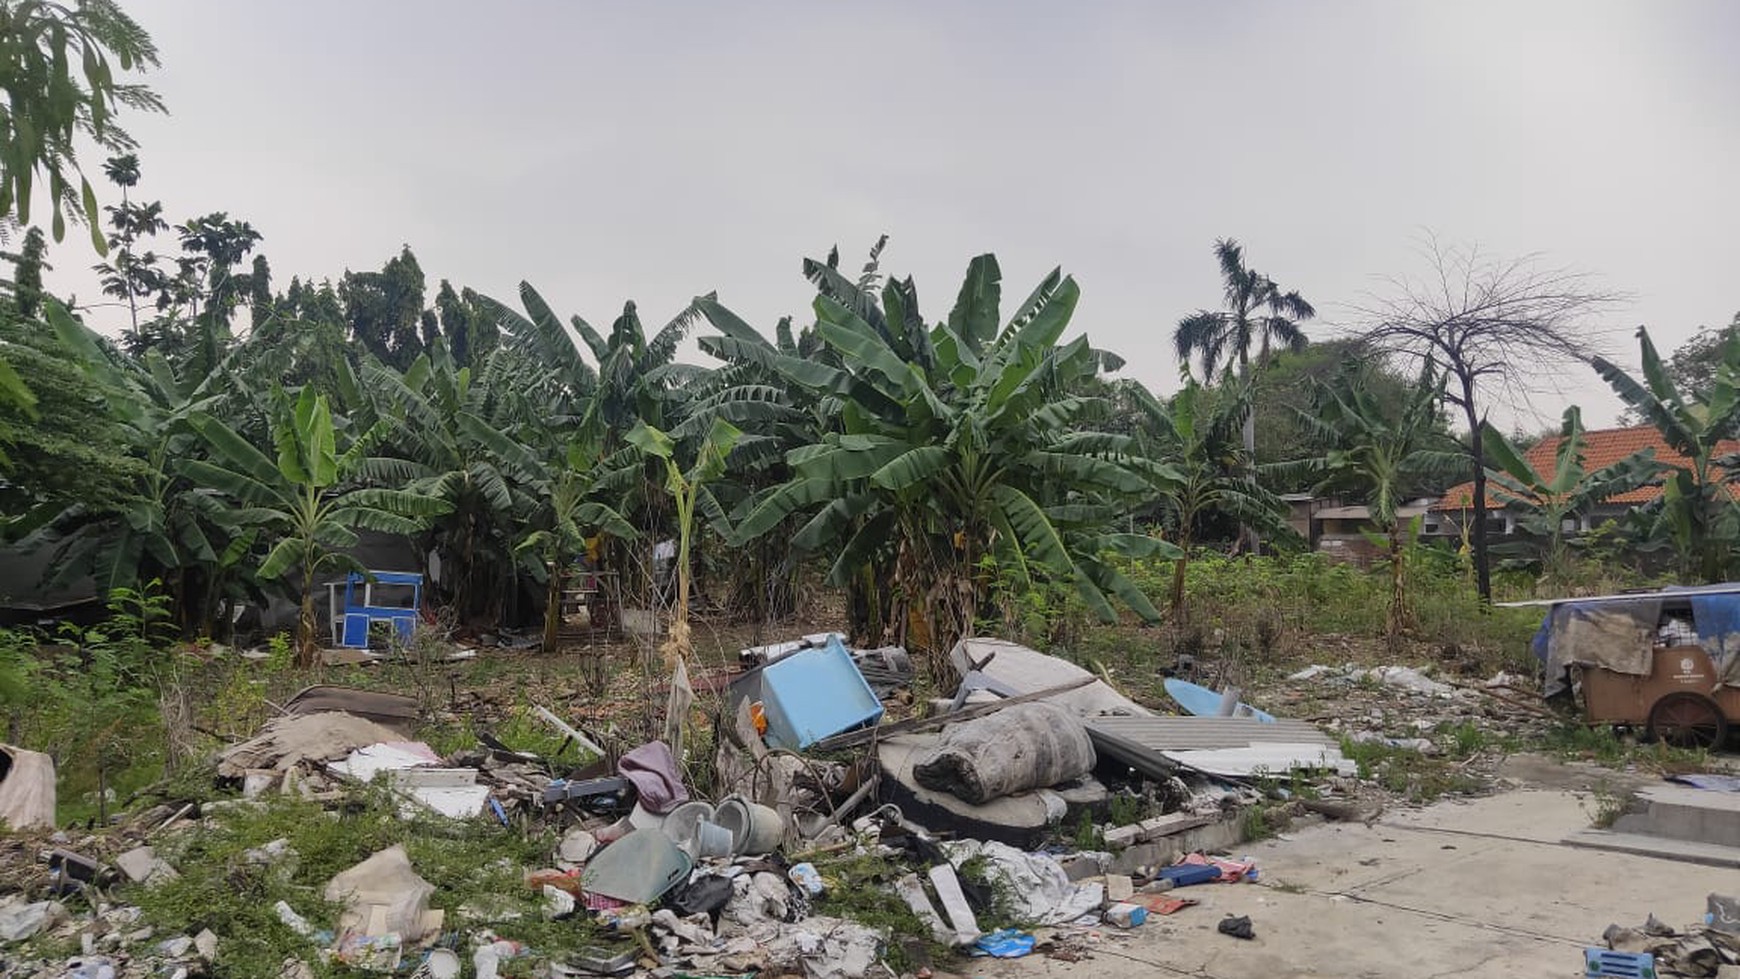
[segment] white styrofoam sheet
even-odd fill
[[[1262,743],[1240,748],[1206,749],[1162,752],[1163,757],[1182,766],[1211,775],[1232,778],[1245,778],[1263,775],[1282,775],[1298,769],[1331,770],[1343,775],[1357,774],[1357,766],[1335,747],[1308,743]]]

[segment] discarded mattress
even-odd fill
[[[941,736],[936,734],[902,734],[877,742],[877,760],[883,777],[881,799],[899,806],[907,818],[921,825],[948,826],[960,837],[995,840],[1023,849],[1040,845],[1056,822],[1079,819],[1081,813],[1105,805],[1111,797],[1106,787],[1089,774],[1074,782],[998,798],[977,806],[950,793],[923,787],[913,773],[914,762],[931,751]]]
[[[56,783],[54,762],[49,755],[0,743],[0,823],[10,830],[55,829]]]
[[[913,774],[922,787],[948,792],[969,803],[979,804],[1023,791],[1047,787],[1089,774],[1095,763],[1094,748],[1080,719],[1064,708],[1044,701],[1013,705],[989,716],[947,726],[932,748],[913,764]]]
[[[973,666],[996,654],[979,672],[1020,694],[1032,693],[1089,679],[1095,675],[1079,666],[1006,640],[981,638],[959,640],[949,654],[951,665],[963,678]],[[1107,714],[1146,715],[1151,713],[1101,680],[1095,679],[1089,684],[1046,698],[1046,702],[1055,703],[1085,717]]]
[[[364,718],[407,734],[420,714],[417,699],[396,694],[330,685],[314,685],[304,688],[284,704],[285,712],[292,715],[338,712]]]

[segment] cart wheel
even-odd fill
[[[1707,697],[1692,692],[1674,692],[1660,698],[1651,709],[1648,722],[1649,731],[1655,738],[1681,747],[1711,749],[1719,748],[1725,744],[1728,736],[1728,721],[1717,704]]]

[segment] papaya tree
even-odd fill
[[[314,598],[318,575],[327,570],[366,571],[346,550],[358,543],[357,528],[409,535],[421,530],[426,520],[445,511],[451,505],[435,496],[405,490],[346,486],[346,480],[361,468],[369,450],[388,430],[386,421],[350,439],[340,452],[339,434],[326,397],[305,386],[294,402],[281,404],[272,423],[277,458],[269,457],[218,419],[206,414],[193,414],[190,421],[207,443],[215,461],[189,460],[182,468],[188,476],[231,496],[243,507],[233,515],[239,525],[257,527],[276,540],[255,573],[263,583],[297,575],[300,594],[297,636],[297,665],[313,666],[317,650]]]
[[[1140,457],[1131,438],[1087,427],[1104,402],[1072,393],[1078,380],[1096,375],[1104,359],[1082,336],[1061,344],[1080,293],[1074,281],[1054,269],[1006,321],[1000,316],[1001,272],[989,254],[974,259],[947,320],[927,326],[911,279],[896,280],[848,305],[826,290],[814,300],[815,331],[828,356],[799,357],[773,344],[716,301],[703,300],[699,307],[735,355],[764,364],[824,403],[828,426],[814,441],[786,452],[789,479],[748,498],[737,508],[736,540],[744,543],[800,517],[792,544],[806,553],[828,556],[830,584],[848,585],[865,575],[891,585],[895,636],[914,649],[942,654],[972,629],[993,587],[1027,588],[1040,579],[1071,586],[1101,620],[1115,621],[1114,596],[1150,622],[1160,617],[1149,598],[1109,560],[1113,555],[1177,557],[1176,546],[1144,535],[1113,532],[1113,522],[1160,480],[1178,478],[1168,466]]]

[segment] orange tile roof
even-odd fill
[[[1670,466],[1685,468],[1691,465],[1690,459],[1668,445],[1656,427],[1646,426],[1585,431],[1583,442],[1584,472],[1594,472],[1613,464],[1645,448],[1653,448],[1655,460]],[[1524,458],[1538,473],[1550,474],[1556,469],[1556,454],[1562,437],[1554,435],[1542,439],[1524,454]],[[1440,511],[1466,509],[1472,506],[1473,483],[1469,482],[1450,488],[1433,508]],[[1661,485],[1651,485],[1612,497],[1604,502],[1636,506],[1657,499],[1662,493]],[[1511,495],[1489,479],[1487,497],[1487,509],[1500,509]],[[1718,445],[1716,456],[1740,451],[1740,441],[1726,440]]]

